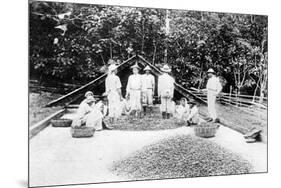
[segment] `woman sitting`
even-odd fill
[[[182,124],[187,121],[187,119],[190,109],[186,98],[181,98],[179,106],[178,104],[175,110],[175,117],[177,121],[177,123]]]
[[[104,115],[103,115],[100,103],[95,104],[95,100],[93,92],[89,91],[85,93],[85,99],[81,102],[77,111],[77,116],[74,120],[72,126],[75,127],[83,126],[94,127],[96,131],[97,130],[101,130],[106,126],[102,124],[103,120]]]
[[[187,123],[188,127],[189,125],[193,125],[198,124],[200,120],[199,117],[199,111],[197,106],[195,100],[191,99],[189,102],[189,108],[190,108],[189,112],[187,116]]]

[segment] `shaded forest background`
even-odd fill
[[[103,73],[109,59],[114,59],[121,62],[136,54],[140,54],[158,67],[167,62],[172,68],[176,81],[186,87],[203,88],[206,83],[206,70],[212,66],[218,73],[224,86],[224,91],[229,92],[231,87],[233,92],[262,96],[267,96],[267,67],[268,63],[267,52],[267,16],[223,13],[142,8],[94,5],[68,3],[42,2],[31,1],[29,15],[30,22],[29,29],[29,36],[30,78],[45,82],[61,82],[85,84]]]

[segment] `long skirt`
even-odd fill
[[[97,130],[102,130],[102,120],[103,116],[101,112],[97,109],[93,109],[90,113],[85,116],[86,126],[90,127],[94,127],[96,131]]]
[[[216,102],[216,94],[210,91],[209,90],[207,94],[208,110],[209,116],[214,119],[218,118],[217,117],[216,108],[215,104]]]
[[[122,112],[121,105],[120,97],[117,91],[113,91],[108,94],[108,102],[109,117],[113,117],[117,118],[120,117]]]
[[[141,110],[141,90],[131,90],[130,93],[130,104],[131,110]]]

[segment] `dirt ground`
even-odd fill
[[[245,111],[231,106],[226,106],[218,103],[217,106],[218,115],[227,123],[226,127],[227,126],[243,134],[247,133],[250,130],[255,127],[262,129],[264,134],[267,135],[267,110],[253,109]],[[29,106],[29,125],[31,126],[55,112],[61,108],[59,107],[43,108],[47,103],[61,96],[60,94],[55,94],[44,92],[36,93],[32,92],[29,96],[30,103]],[[148,118],[148,123],[141,126],[137,126],[143,122],[143,120],[138,120],[130,119],[122,117],[120,121],[114,126],[120,130],[158,130],[170,128],[175,128],[180,126],[172,121],[165,121],[164,124],[161,124],[161,120],[153,118]],[[200,105],[199,107],[200,113],[206,116],[208,115],[206,105]],[[125,122],[133,125],[131,126],[123,126]],[[157,113],[153,115],[162,118],[160,114]]]
[[[29,95],[29,126],[33,126],[36,123],[42,120],[60,109],[60,107],[56,107],[44,108],[45,105],[49,102],[61,96],[62,95],[56,94],[54,94],[46,92],[42,92],[34,93],[36,92],[31,92]]]
[[[145,146],[153,144],[167,138],[178,136],[194,136],[193,128],[184,126],[164,130],[158,129],[159,130],[134,131],[114,130],[96,131],[94,137],[88,138],[75,139],[71,137],[69,128],[54,128],[50,126],[30,140],[30,180],[31,186],[48,185],[71,184],[79,183],[120,181],[135,180],[132,178],[121,175],[117,175],[111,170],[114,163],[131,156],[135,152],[142,151]],[[221,126],[218,131],[216,136],[207,140],[220,146],[240,156],[249,162],[253,167],[252,172],[267,172],[267,145],[263,143],[259,143],[247,144],[241,134],[227,127]],[[62,118],[74,118],[74,113],[67,114]]]

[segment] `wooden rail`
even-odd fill
[[[73,102],[72,97],[75,95],[86,90],[87,89],[91,86],[98,81],[102,79],[106,79],[105,78],[107,75],[107,73],[105,73],[103,74],[99,77],[85,85],[59,98],[53,101],[52,101],[45,106],[48,107],[60,104],[66,101],[66,100],[70,102],[67,103],[71,103],[72,100]],[[137,57],[135,56],[133,56],[119,65],[118,64],[117,68],[130,61],[135,58]]]
[[[51,120],[55,118],[59,118],[60,117],[65,113],[66,109],[62,109],[52,114],[41,121],[37,123],[29,128],[29,139],[33,138],[36,135],[41,131],[47,127],[49,126]]]

